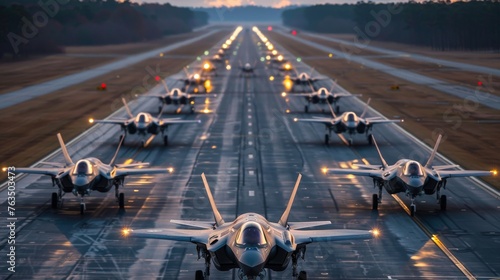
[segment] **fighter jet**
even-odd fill
[[[374,186],[379,188],[379,194],[373,194],[372,201],[372,209],[377,210],[382,197],[382,187],[390,194],[404,192],[411,200],[410,213],[413,217],[416,211],[415,198],[424,194],[429,195],[436,193],[436,198],[442,211],[446,211],[447,199],[446,195],[441,195],[441,190],[446,188],[447,179],[453,177],[485,176],[496,175],[496,171],[458,170],[448,170],[459,166],[455,165],[450,165],[432,166],[432,162],[437,152],[442,137],[440,134],[430,156],[425,165],[410,159],[400,159],[393,165],[388,165],[382,155],[374,137],[373,142],[378,152],[381,164],[379,165],[355,165],[360,169],[345,169],[331,168],[322,170],[326,173],[341,174],[349,174],[363,176],[368,176],[373,178]]]
[[[218,54],[215,54],[212,58],[208,59],[213,63],[217,63],[220,64],[224,63],[225,60]]]
[[[185,68],[183,68],[184,71],[186,75],[186,78],[179,79],[185,82],[184,83],[185,85],[204,86],[206,90],[206,83],[211,81],[206,77],[207,76],[199,73],[189,73],[189,71]]]
[[[232,222],[225,222],[218,210],[204,174],[201,174],[202,178],[213,213],[215,222],[203,221],[170,220],[173,223],[194,227],[201,229],[123,229],[123,236],[129,236],[190,242],[196,244],[198,253],[198,258],[203,257],[205,261],[205,271],[196,270],[196,279],[208,279],[212,259],[216,269],[223,271],[239,268],[239,279],[256,279],[256,277],[264,277],[266,268],[275,271],[285,271],[291,259],[294,278],[300,275],[299,279],[306,279],[306,272],[297,273],[297,264],[299,257],[304,258],[307,243],[357,239],[367,239],[378,235],[378,231],[335,229],[313,230],[301,230],[307,228],[330,224],[331,221],[288,222],[289,214],[302,176],[299,175],[286,208],[280,219],[277,223],[271,222],[261,215],[254,213],[246,213],[239,216]]]
[[[314,69],[311,69],[310,73],[294,71],[296,72],[296,76],[286,77],[294,83],[294,85],[309,85],[321,80],[328,79],[325,77],[320,76],[322,77],[311,76],[314,71]]]
[[[239,67],[241,71],[241,75],[252,74],[250,75],[255,76],[255,72],[254,72],[256,64],[256,61],[253,65],[249,63],[248,62],[243,65],[242,66],[241,61]]]
[[[138,134],[144,137],[141,142],[141,146],[145,146],[147,142],[145,138],[148,134],[156,135],[160,133],[163,135],[164,145],[168,146],[168,137],[165,133],[169,125],[176,124],[196,123],[200,123],[200,120],[181,120],[178,118],[160,118],[161,112],[157,118],[152,117],[151,114],[145,112],[141,112],[134,116],[131,112],[124,98],[121,99],[130,118],[128,119],[95,120],[91,118],[88,122],[94,123],[117,124],[121,126],[124,134],[120,136],[120,141],[126,137],[127,133],[132,134]]]
[[[282,95],[284,97],[290,96],[291,97],[303,97],[307,100],[308,104],[304,108],[305,113],[308,113],[310,104],[333,104],[337,113],[339,112],[340,108],[336,104],[341,97],[346,97],[361,96],[359,95],[354,95],[342,92],[338,92],[336,93],[332,92],[333,88],[330,91],[324,87],[319,88],[316,92],[312,86],[310,86],[312,92],[300,93],[289,93],[283,92]]]
[[[200,95],[190,94],[183,91],[179,88],[173,88],[171,91],[164,80],[161,80],[162,83],[166,91],[166,94],[150,95],[145,95],[145,97],[154,98],[158,98],[161,103],[158,110],[159,114],[163,111],[163,105],[171,105],[169,104],[178,105],[190,105],[191,113],[194,113],[195,109],[194,107],[196,98],[207,98],[207,95]]]
[[[348,140],[349,145],[353,145],[352,135],[358,133],[360,134],[365,133],[370,144],[372,143],[372,138],[370,132],[375,124],[403,122],[403,119],[396,119],[390,120],[379,117],[375,117],[363,118],[367,111],[370,100],[369,99],[363,112],[359,117],[356,113],[349,111],[344,113],[337,117],[334,112],[330,104],[328,104],[333,118],[315,117],[311,119],[304,119],[294,118],[294,122],[310,122],[321,123],[325,125],[325,144],[328,145],[332,130],[336,134],[344,133],[346,132],[351,136]]]
[[[41,174],[51,176],[53,185],[59,188],[58,192],[52,192],[51,207],[55,209],[62,205],[62,198],[64,194],[70,192],[80,198],[80,212],[84,215],[85,207],[84,197],[93,191],[108,192],[114,185],[115,189],[115,195],[120,208],[124,208],[124,193],[119,192],[119,188],[124,186],[124,180],[127,175],[136,175],[149,174],[168,173],[173,170],[170,168],[132,168],[137,167],[149,166],[149,163],[119,164],[114,163],[122,143],[120,142],[116,151],[109,164],[102,163],[99,159],[92,157],[81,159],[74,163],[69,154],[61,135],[58,132],[57,136],[65,161],[64,163],[44,162],[44,164],[53,167],[31,168],[16,168],[17,173]]]

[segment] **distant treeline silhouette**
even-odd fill
[[[391,4],[380,4],[359,2],[355,4],[332,5],[328,4],[305,7],[284,11],[282,15],[283,23],[287,26],[316,32],[329,33],[355,33],[360,43],[376,40],[397,42],[429,47],[439,50],[500,50],[500,1],[470,1],[468,2],[428,2],[418,3],[414,2]]]
[[[169,4],[137,4],[126,1],[121,3],[111,0],[104,1],[100,0],[5,0],[0,3],[0,57],[5,54],[12,54],[16,56],[22,56],[31,54],[54,53],[63,51],[62,45],[94,45],[136,42],[160,38],[165,35],[189,32],[195,27],[207,24],[208,16],[205,12],[193,11],[187,8],[174,7]]]

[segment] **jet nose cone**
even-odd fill
[[[139,122],[137,125],[137,129],[142,130],[146,129],[147,124],[142,122]]]
[[[85,186],[89,184],[89,178],[86,176],[75,176],[73,180],[73,184],[76,186],[81,187]]]
[[[409,178],[408,183],[407,181],[408,186],[412,189],[412,192],[416,193],[420,191],[423,187],[424,181],[420,178]]]
[[[264,267],[265,263],[265,259],[262,253],[257,249],[248,249],[244,252],[243,252],[239,260],[242,265],[242,269],[245,275],[251,276],[255,276],[259,275],[262,271]]]

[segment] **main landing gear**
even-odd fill
[[[442,211],[446,211],[447,205],[447,196],[445,195],[440,195],[440,192],[441,188],[446,188],[446,185],[447,181],[445,180],[443,180],[438,186],[437,190],[436,195],[437,200],[440,205],[440,210]]]
[[[61,188],[59,188],[58,192],[53,192],[51,196],[51,207],[54,209],[58,209],[62,204],[62,198],[63,194]]]
[[[205,248],[198,246],[196,248],[198,255],[198,259],[203,258],[204,258],[205,262],[205,269],[204,273],[202,270],[197,270],[195,273],[195,280],[208,280],[210,275],[211,258],[210,254]]]
[[[378,182],[375,180],[372,182],[374,183],[374,187],[378,187],[379,189],[378,196],[377,194],[373,194],[372,199],[372,210],[378,210],[378,205],[381,203],[382,195],[383,182]]]
[[[298,263],[298,259],[301,258],[304,260],[306,247],[304,246],[297,249],[297,250],[292,253],[292,276],[298,280],[307,280],[307,275],[306,271],[301,271],[298,273],[297,274]]]
[[[125,200],[124,193],[119,192],[119,187],[122,186],[123,186],[123,180],[119,180],[114,182],[115,190],[115,196],[119,205],[119,208],[122,209],[124,208],[124,204]]]

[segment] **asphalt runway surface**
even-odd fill
[[[379,190],[374,189],[370,178],[322,174],[321,167],[347,167],[356,162],[379,163],[376,148],[368,144],[365,135],[354,136],[354,146],[346,146],[345,138],[333,136],[328,146],[324,144],[324,126],[293,122],[293,117],[328,116],[329,110],[323,106],[312,105],[308,114],[304,113],[304,98],[281,98],[283,73],[261,62],[257,63],[255,75],[242,75],[237,66],[241,63],[259,61],[258,36],[245,29],[233,43],[234,54],[229,58],[232,68],[219,67],[212,81],[215,97],[195,105],[196,113],[190,114],[189,106],[179,109],[171,105],[165,107],[163,117],[176,117],[201,120],[201,124],[176,125],[168,128],[169,146],[165,147],[159,135],[144,148],[139,147],[141,137],[129,134],[116,162],[129,160],[150,162],[152,166],[174,167],[173,174],[126,177],[125,183],[125,209],[119,210],[113,191],[106,193],[94,192],[86,198],[87,212],[80,216],[78,199],[70,193],[66,194],[62,208],[55,210],[50,207],[50,193],[54,191],[49,177],[32,175],[19,177],[16,182],[16,217],[15,273],[8,271],[9,264],[5,261],[0,262],[0,279],[194,279],[195,271],[204,268],[203,260],[197,260],[195,244],[121,237],[121,229],[175,227],[169,219],[213,220],[200,175],[205,173],[222,216],[227,222],[244,212],[257,212],[276,222],[284,210],[298,173],[304,176],[290,215],[290,221],[331,220],[332,224],[323,228],[379,229],[382,235],[377,239],[315,244],[308,245],[305,260],[299,260],[299,270],[307,270],[309,279],[466,279],[469,274],[478,279],[500,278],[500,205],[498,193],[489,191],[477,180],[458,178],[450,179],[444,192],[448,197],[448,210],[441,212],[434,196],[422,196],[417,199],[417,213],[413,219],[404,208],[410,201],[403,195],[393,197],[384,192],[379,211],[371,211],[371,196]],[[430,152],[429,148],[393,124],[376,126],[373,132],[388,163],[392,164],[403,157],[425,162]],[[107,162],[113,157],[120,133],[119,127],[108,125],[95,125],[83,135],[70,142],[69,151],[74,161],[82,157],[93,156]],[[6,191],[2,190],[0,216],[3,220],[0,230],[2,261],[9,252]],[[130,103],[133,113],[144,111],[157,115],[158,100],[151,98],[141,98]],[[365,104],[354,97],[341,99],[339,103],[341,112],[348,110],[361,114]],[[237,270],[221,272],[212,267],[212,279],[238,279]],[[290,267],[282,272],[267,271],[266,279],[292,279]],[[61,153],[57,152],[45,161],[62,161]],[[309,69],[304,63],[294,63],[299,71]],[[126,116],[123,107],[114,114],[119,117]],[[332,81],[320,81],[325,87],[331,88]],[[434,164],[442,164],[447,161],[439,156]],[[167,80],[169,87],[175,86],[174,80]],[[367,116],[376,116],[377,112],[370,110]],[[156,87],[151,93],[158,93],[163,89]]]

